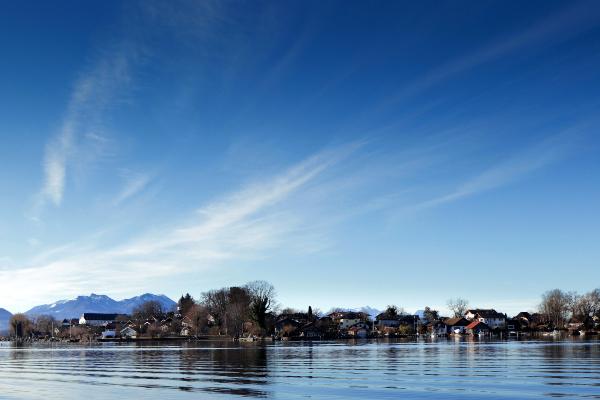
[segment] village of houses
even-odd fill
[[[315,311],[310,306],[304,311],[289,309],[278,310],[275,300],[275,290],[268,282],[254,281],[245,286],[224,288],[203,293],[200,302],[187,294],[171,304],[168,311],[158,301],[145,301],[128,314],[85,312],[77,318],[69,318],[58,321],[47,315],[33,317],[25,314],[15,314],[10,321],[11,331],[8,339],[27,341],[41,340],[82,341],[190,340],[236,340],[243,341],[266,340],[324,340],[415,337],[488,337],[597,336],[600,326],[600,288],[582,295],[557,289],[544,293],[538,312],[521,312],[511,317],[492,308],[470,308],[466,300],[458,298],[447,302],[453,317],[444,317],[437,311],[428,307],[411,315],[397,306],[389,306],[382,312],[366,312],[334,309],[326,313]]]
[[[60,338],[74,342],[89,341],[180,340],[230,338],[243,341],[252,341],[261,339],[274,340],[322,340],[413,337],[417,336],[434,337],[507,337],[550,336],[561,335],[560,331],[549,328],[541,314],[522,312],[511,318],[493,309],[467,309],[462,316],[429,320],[427,314],[413,315],[398,313],[395,307],[391,307],[373,318],[365,312],[345,311],[335,311],[323,316],[312,315],[312,311],[304,312],[282,313],[273,318],[272,331],[260,336],[250,334],[244,335],[246,328],[250,333],[252,322],[248,321],[240,334],[233,335],[212,329],[215,320],[211,315],[207,315],[206,328],[198,333],[198,327],[190,317],[181,313],[178,306],[178,311],[166,313],[160,317],[152,316],[140,321],[126,315],[99,313],[84,313],[79,318],[63,320],[55,329],[56,338]],[[597,335],[597,330],[584,330],[582,323],[570,321],[561,334],[578,335]],[[593,326],[598,329],[597,317]]]

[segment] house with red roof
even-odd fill
[[[473,335],[488,334],[491,330],[489,326],[483,322],[482,322],[478,320],[475,320],[465,327],[465,331],[469,334]]]

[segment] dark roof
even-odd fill
[[[521,312],[514,317],[516,318],[523,318],[529,321],[530,320],[532,319],[532,315],[528,312]]]
[[[498,313],[496,310],[492,309],[470,309],[465,312],[465,315],[470,312],[470,313],[479,315],[482,318],[505,318],[504,314]]]
[[[470,324],[470,321],[469,321],[462,317],[459,317],[455,318],[449,318],[443,321],[448,326],[466,326]]]
[[[306,324],[300,328],[301,333],[302,332],[307,331],[320,331],[320,327],[319,327],[314,323],[316,322],[311,322],[307,324]]]
[[[85,313],[84,312],[83,317],[86,321],[110,321],[115,320],[118,314],[114,314],[94,313]]]
[[[296,327],[298,327],[302,325],[300,322],[294,319],[290,318],[286,318],[279,320],[276,322],[276,326],[282,326],[280,327],[287,325],[292,325]]]
[[[444,327],[448,325],[445,322],[445,321],[440,320],[435,320],[437,321],[432,321],[427,324],[427,326],[436,327]]]

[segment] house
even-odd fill
[[[63,319],[61,323],[62,326],[65,327],[75,326],[79,324],[79,319],[75,318],[73,319]]]
[[[290,334],[297,330],[301,325],[297,320],[290,318],[285,318],[278,320],[275,324],[275,333],[282,336],[290,336]]]
[[[470,324],[465,327],[465,331],[469,334],[474,335],[481,335],[489,333],[491,329],[490,328],[487,324],[481,321],[477,320],[473,320]]]
[[[368,320],[368,314],[361,312],[341,311],[329,314],[329,317],[338,325],[339,329],[345,330],[356,324],[360,322],[364,322]]]
[[[433,321],[427,324],[427,331],[433,336],[443,336],[447,335],[448,331],[448,327],[446,323],[443,321],[439,320],[437,321]]]
[[[528,312],[521,312],[515,316],[514,319],[520,320],[527,323],[528,325],[532,320],[532,315]]]
[[[132,328],[128,326],[120,330],[120,333],[121,337],[126,338],[136,338],[137,336],[137,331]]]
[[[104,339],[111,338],[115,338],[116,336],[116,331],[114,330],[106,330],[102,332],[102,338]]]
[[[403,315],[399,316],[399,321],[400,325],[404,325],[412,327],[416,329],[417,327],[418,326],[422,324],[420,317],[417,315]]]
[[[470,321],[462,317],[455,318],[449,318],[443,321],[446,325],[447,329],[447,333],[452,334],[464,334],[466,326],[470,325]]]
[[[527,327],[527,321],[516,317],[506,320],[506,329],[510,332],[519,332],[523,330],[523,329]]]
[[[323,335],[321,328],[314,322],[310,322],[299,329],[299,336],[303,338],[310,339],[320,339]]]
[[[375,324],[379,330],[383,330],[385,328],[395,328],[399,327],[400,323],[400,317],[396,314],[392,314],[384,312],[377,315],[375,319]]]
[[[104,326],[115,321],[117,317],[117,314],[92,313],[91,313],[83,313],[79,320],[79,325],[98,326]]]
[[[159,320],[156,317],[152,317],[145,320],[144,325],[147,327],[152,326],[156,326],[159,324]]]
[[[499,313],[493,309],[470,309],[465,312],[464,318],[470,321],[477,320],[486,324],[492,329],[498,328],[503,329],[506,323],[506,315]]]
[[[365,324],[361,323],[355,325],[350,327],[347,332],[349,337],[358,338],[367,338],[368,336],[368,330]]]
[[[339,334],[339,330],[338,325],[334,322],[332,318],[328,316],[325,316],[315,321],[315,325],[319,328],[324,338],[331,339],[337,338]]]
[[[289,319],[297,321],[300,325],[304,325],[310,322],[309,318],[307,313],[299,312],[296,312],[292,313],[286,313],[280,314],[277,318],[277,320],[280,320]]]
[[[105,328],[103,332],[102,333],[102,338],[104,339],[111,338],[115,338],[116,336],[116,325],[113,323],[109,323],[105,325]]]
[[[585,329],[585,325],[584,322],[577,318],[574,317],[570,319],[568,323],[568,328],[571,330],[578,330]]]

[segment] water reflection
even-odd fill
[[[432,341],[362,341],[342,343],[275,343],[271,344],[187,343],[176,345],[127,344],[31,346],[0,345],[0,398],[32,398],[59,399],[79,396],[91,390],[95,397],[128,396],[134,398],[232,398],[243,397],[386,398],[409,397],[455,399],[471,398],[476,399],[569,397],[600,398],[600,341],[538,341],[436,340]]]

